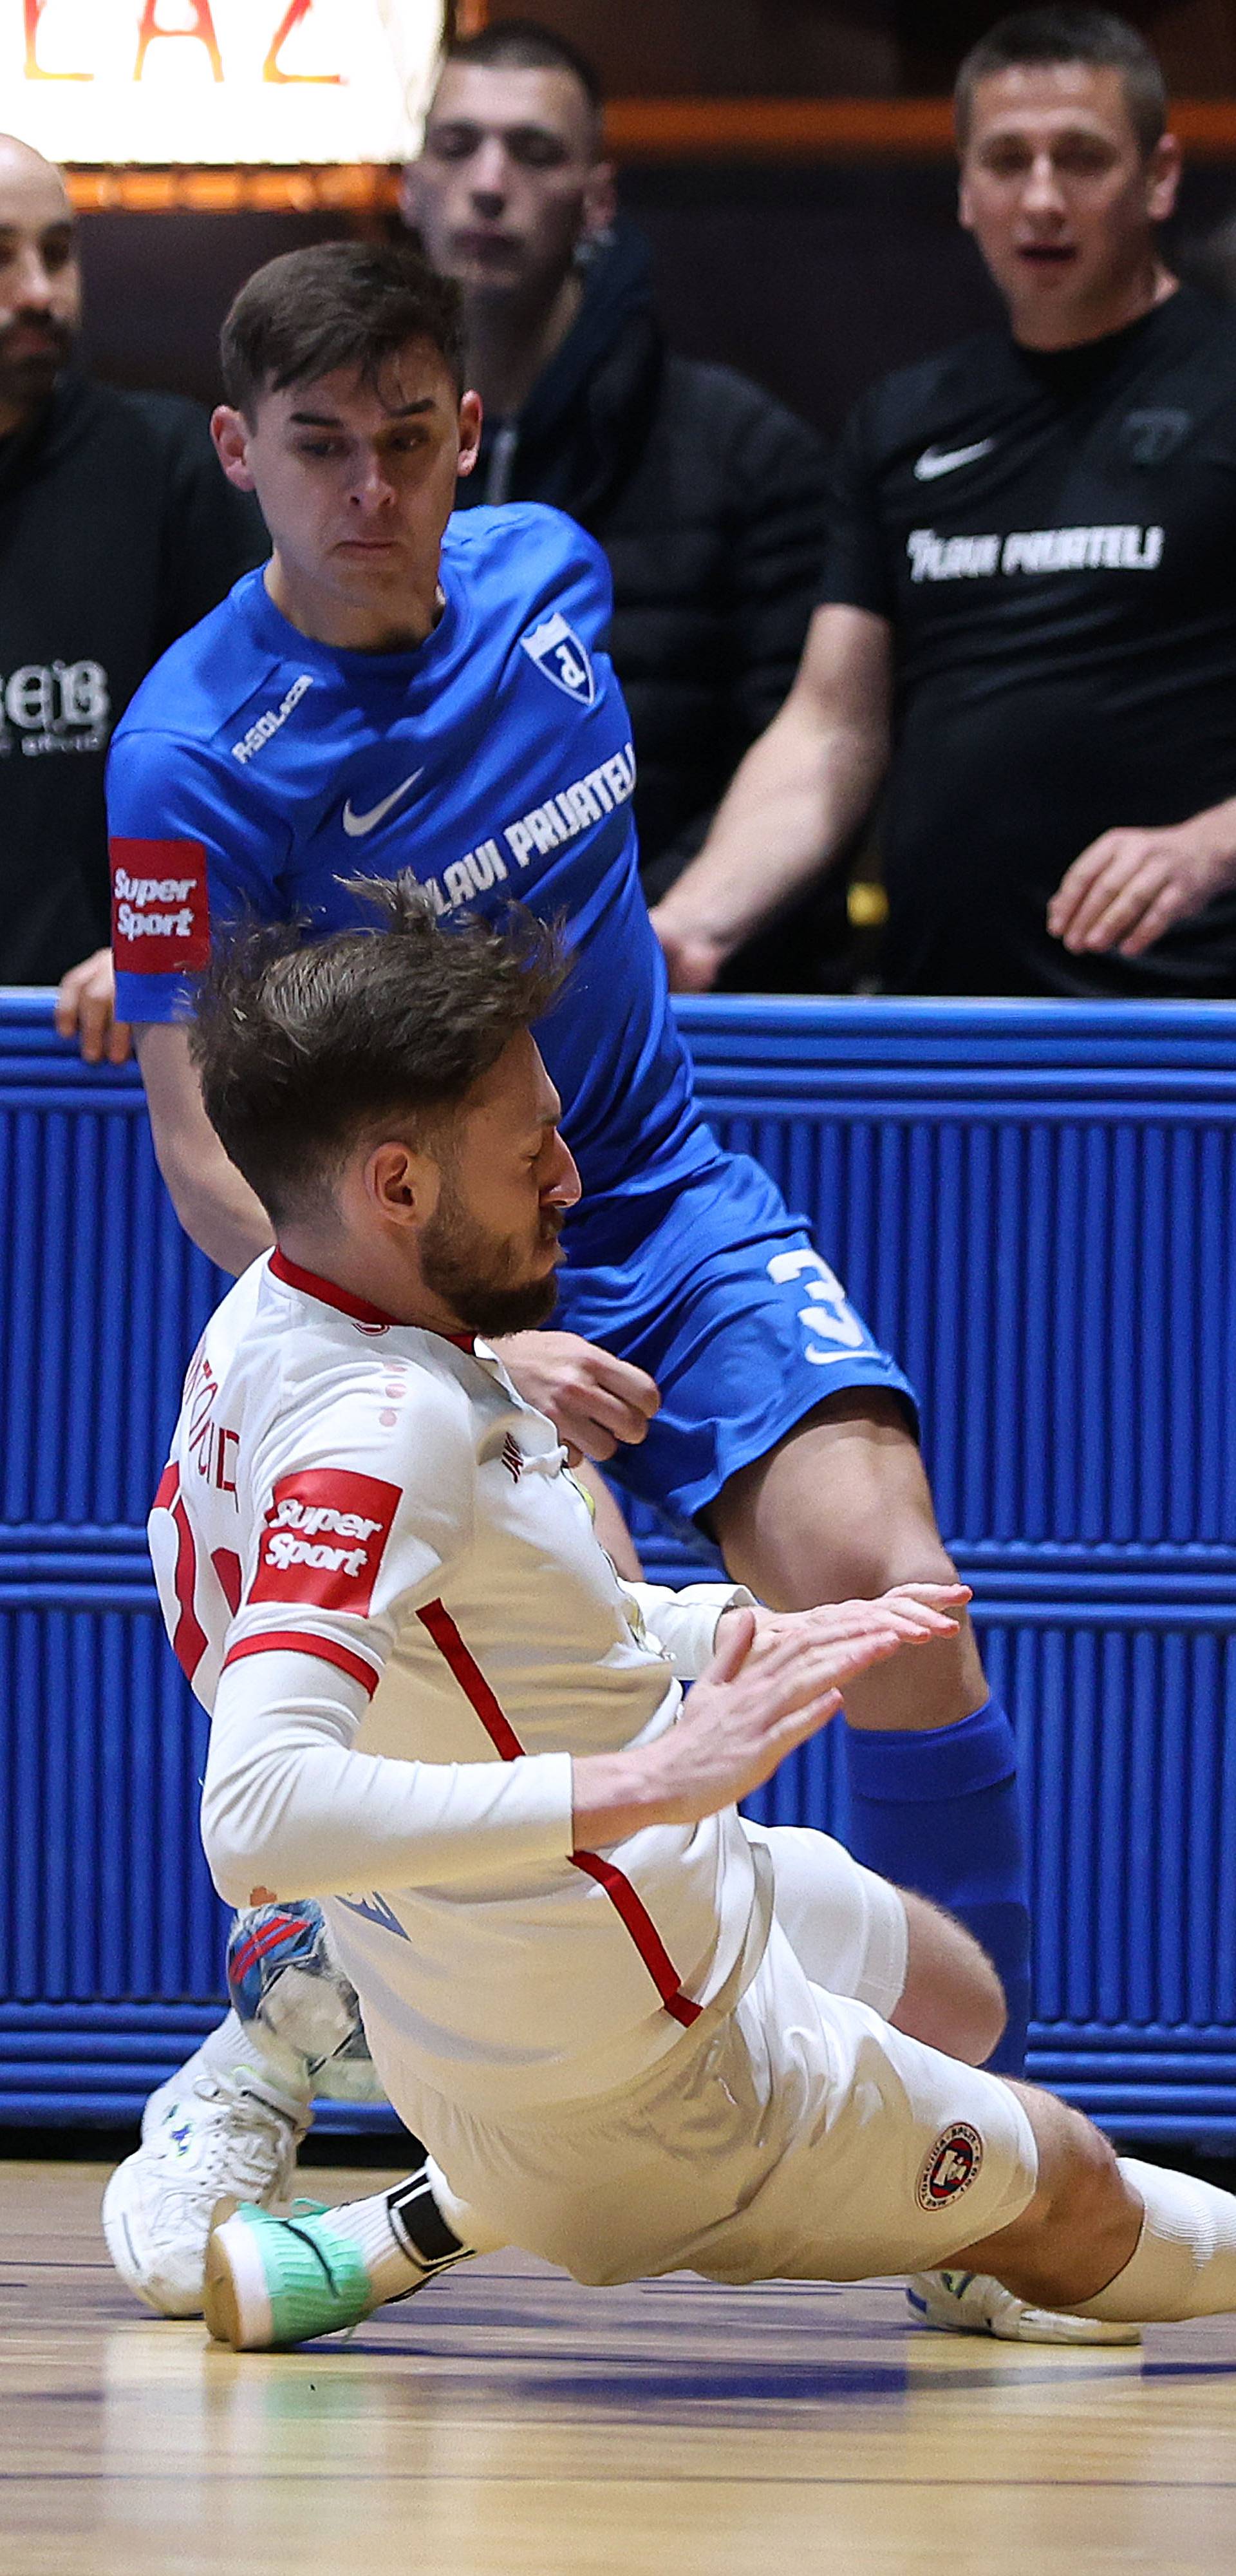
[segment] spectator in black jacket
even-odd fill
[[[825,462],[819,437],[758,387],[730,370],[669,352],[652,309],[648,252],[640,234],[614,217],[613,173],[602,157],[599,86],[589,64],[562,40],[528,22],[506,20],[451,48],[430,110],[422,158],[406,173],[404,209],[436,265],[460,281],[466,301],[469,379],[483,397],[487,419],[478,471],[459,491],[459,505],[533,499],[554,503],[578,519],[605,547],[615,580],[612,656],[630,706],[640,774],[636,803],[646,889],[655,901],[697,850],[738,759],[783,702],[805,634],[823,554]]]
[[[72,210],[58,171],[24,143],[0,135],[0,984],[63,983],[60,1024],[66,1035],[80,1029],[88,1055],[127,1053],[127,1032],[111,1027],[107,845],[102,773],[112,728],[152,662],[268,550],[257,511],[220,474],[203,413],[179,397],[119,392],[91,382],[69,365],[81,306]]]

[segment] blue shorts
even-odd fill
[[[703,1511],[737,1470],[764,1456],[828,1395],[856,1386],[886,1387],[905,1399],[912,1419],[916,1401],[905,1374],[877,1343],[767,1174],[751,1158],[718,1151],[698,1172],[664,1192],[593,1200],[570,1225],[555,1325],[582,1335],[651,1374],[661,1391],[661,1408],[639,1448],[622,1445],[606,1469],[627,1492],[667,1513],[688,1519]]]

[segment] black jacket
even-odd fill
[[[227,484],[211,448],[204,413],[176,396],[122,393],[69,373],[35,424],[0,441],[0,983],[47,984],[108,940],[108,878],[103,776],[109,734],[147,671],[172,641],[217,604],[241,573],[265,557],[269,547],[256,508]]]
[[[477,472],[459,488],[459,504],[530,499],[557,504],[598,538],[610,561],[616,593],[610,651],[631,712],[640,775],[635,800],[646,889],[654,901],[694,853],[741,754],[773,716],[789,688],[818,591],[825,531],[825,455],[818,435],[753,383],[728,369],[669,353],[652,310],[648,251],[640,235],[625,223],[589,266],[581,313],[514,424],[488,422]]]

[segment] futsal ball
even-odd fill
[[[335,1958],[324,1916],[316,1904],[307,1901],[285,1905],[273,1904],[236,1917],[228,1946],[227,1973],[231,1999],[240,2020],[248,2026],[259,2020],[267,2034],[307,2060],[316,2090],[330,2097],[372,2101],[382,2098],[363,2031],[356,1992]]]

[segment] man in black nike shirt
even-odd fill
[[[103,772],[110,732],[153,661],[269,550],[256,511],[220,474],[203,413],[179,397],[119,392],[91,382],[69,365],[81,303],[72,213],[59,172],[22,142],[0,135],[0,984],[53,984],[70,972],[61,1025],[81,1027],[90,1053],[99,1052],[110,1020],[107,953],[109,890]],[[116,1055],[128,1046],[124,1034],[109,1041]]]
[[[1160,259],[1155,229],[1171,211],[1179,167],[1157,62],[1135,30],[1102,10],[1054,8],[1017,12],[974,49],[960,72],[961,214],[1008,306],[1009,324],[882,382],[860,403],[844,437],[824,594],[790,700],[743,762],[703,852],[653,915],[678,984],[702,990],[736,946],[846,848],[885,787],[881,829],[890,907],[884,973],[892,991],[1151,997],[1236,995],[1236,783],[1236,316],[1175,281]]]

